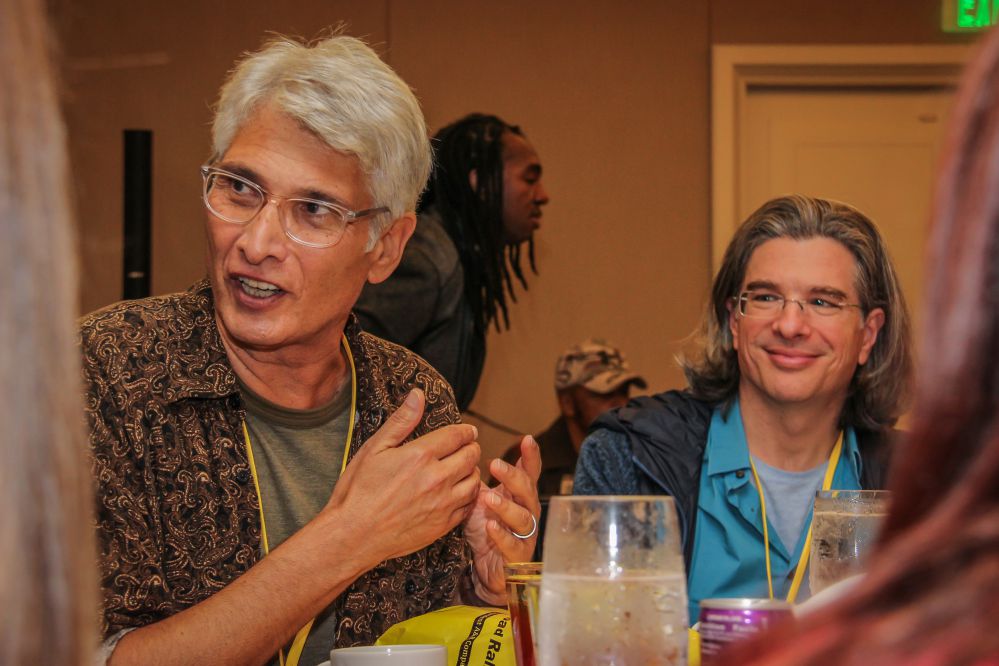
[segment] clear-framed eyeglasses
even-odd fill
[[[278,214],[285,234],[295,242],[309,247],[324,248],[332,246],[339,242],[347,226],[367,217],[389,212],[388,207],[376,207],[355,212],[335,203],[316,199],[284,197],[272,194],[245,177],[214,167],[202,166],[200,170],[204,180],[203,201],[213,215],[227,222],[238,224],[249,224],[270,201],[278,207]]]
[[[787,303],[794,303],[800,308],[802,313],[822,317],[835,317],[841,315],[850,308],[862,309],[862,305],[844,302],[826,296],[815,296],[805,299],[789,299],[778,293],[763,290],[745,291],[732,299],[737,301],[739,314],[745,317],[765,319],[775,318],[782,313]]]

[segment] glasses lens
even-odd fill
[[[780,295],[767,292],[746,292],[741,295],[740,299],[741,311],[744,316],[751,317],[773,317],[782,310],[783,299]]]
[[[240,223],[245,223],[252,219],[260,209],[265,201],[263,195],[258,189],[248,182],[238,178],[217,172],[210,172],[206,180],[205,200],[210,210],[220,217],[229,221]]]
[[[315,246],[329,246],[338,242],[344,231],[346,224],[343,214],[328,203],[313,200],[299,199],[291,199],[286,202],[290,210],[286,221],[289,234],[296,240],[305,244]]]
[[[806,309],[812,314],[824,317],[828,317],[838,315],[846,309],[843,304],[824,299],[814,299],[806,302]]]

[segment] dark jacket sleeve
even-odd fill
[[[463,273],[457,259],[432,244],[433,238],[413,238],[395,272],[382,283],[366,285],[354,309],[365,331],[411,350],[429,362],[455,390],[461,408],[467,407],[481,371],[481,362],[477,365],[469,360],[471,322],[464,310]]]
[[[592,432],[583,442],[576,468],[573,489],[573,495],[629,495],[638,494],[638,482],[627,436],[607,429],[599,429]]]
[[[418,247],[409,247],[406,251],[400,264],[389,278],[378,284],[366,284],[354,309],[365,331],[415,351],[414,345],[425,331],[430,328],[438,308],[445,276],[441,275],[431,258]]]

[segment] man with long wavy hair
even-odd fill
[[[582,449],[575,481],[575,494],[670,494],[680,514],[692,621],[696,620],[700,599],[723,597],[802,598],[807,596],[808,535],[814,494],[819,488],[874,489],[883,487],[889,433],[902,410],[911,367],[908,314],[884,241],[870,220],[847,204],[791,195],[765,203],[740,226],[728,248],[713,285],[711,302],[703,322],[700,352],[683,362],[690,388],[638,399],[598,420]]]

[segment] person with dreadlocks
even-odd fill
[[[509,328],[508,300],[516,301],[514,280],[526,289],[527,285],[521,261],[525,248],[531,271],[535,272],[533,232],[540,227],[542,208],[550,200],[542,182],[542,166],[537,153],[518,126],[511,125],[496,116],[474,113],[440,129],[434,138],[437,162],[419,206],[418,226],[395,273],[382,283],[366,285],[354,309],[366,331],[404,346],[421,355],[447,379],[454,390],[459,408],[464,412],[474,397],[484,365],[486,332],[489,326]]]

